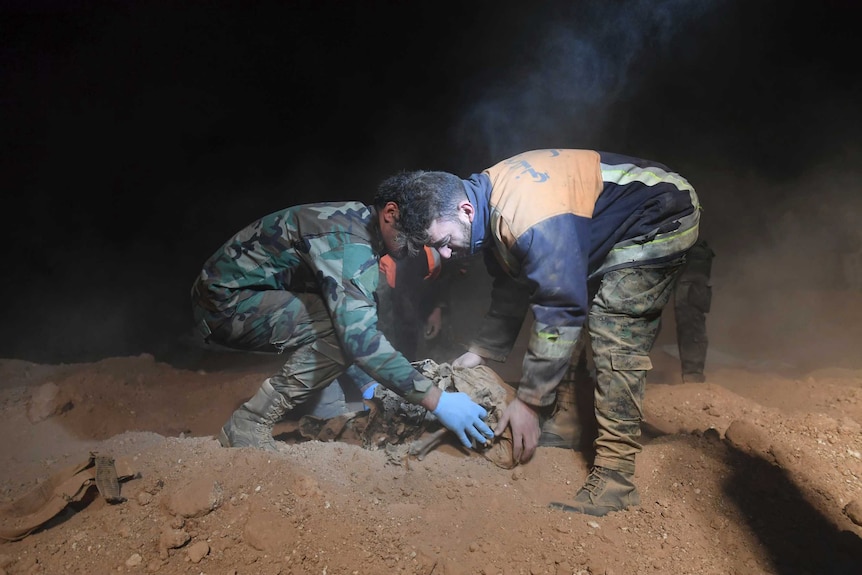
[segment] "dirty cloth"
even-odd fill
[[[420,440],[423,434],[432,433],[442,427],[433,414],[420,406],[412,404],[382,386],[378,386],[372,399],[366,401],[367,410],[346,413],[327,419],[308,414],[299,419],[299,432],[303,438],[324,441],[340,441],[359,445],[368,449],[382,449],[386,451],[391,462],[400,464],[408,459],[410,443]],[[447,363],[439,364],[430,359],[413,362],[414,367],[441,389],[448,392],[463,392],[488,411],[487,423],[493,428],[501,416],[513,392],[489,366],[479,366],[471,368],[454,367]],[[485,447],[477,446],[477,452],[500,468],[511,469],[517,464],[512,455],[511,431],[507,429],[505,433]]]

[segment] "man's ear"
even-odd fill
[[[391,225],[397,223],[400,218],[400,210],[398,204],[394,202],[390,201],[385,204],[382,211],[383,218],[386,223]]]
[[[458,206],[459,210],[464,212],[468,217],[469,220],[472,224],[475,214],[475,209],[471,202],[467,200],[462,200]]]

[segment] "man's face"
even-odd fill
[[[442,257],[446,259],[466,257],[471,254],[472,226],[472,219],[469,214],[463,211],[459,211],[457,220],[434,219],[428,229],[429,239],[429,246],[436,248]]]

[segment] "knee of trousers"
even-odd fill
[[[300,347],[292,352],[278,374],[270,378],[274,388],[280,393],[286,396],[293,406],[304,403],[311,396],[323,390],[343,373],[347,366],[323,351],[313,343]]]

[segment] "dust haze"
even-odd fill
[[[444,169],[465,177],[520,151],[546,147],[593,148],[662,161],[692,181],[705,208],[702,232],[714,247],[714,309],[708,319],[713,348],[737,356],[775,358],[811,367],[854,362],[848,350],[859,338],[860,248],[858,183],[860,83],[836,57],[851,48],[829,6],[795,11],[770,2],[654,0],[623,3],[592,2],[496,3],[493,11],[478,2],[453,10],[392,8],[392,21],[383,18],[384,8],[266,6],[256,13],[213,7],[168,11],[152,6],[104,9],[31,9],[25,2],[5,8],[9,30],[2,54],[6,69],[3,131],[11,144],[0,157],[6,188],[21,204],[6,221],[7,243],[0,356],[47,362],[89,361],[113,355],[164,354],[185,338],[191,326],[188,289],[204,260],[231,234],[267,212],[303,202],[350,199],[369,200],[377,184],[398,169]],[[468,288],[473,307],[485,309],[485,290]],[[740,329],[754,316],[761,330]]]

